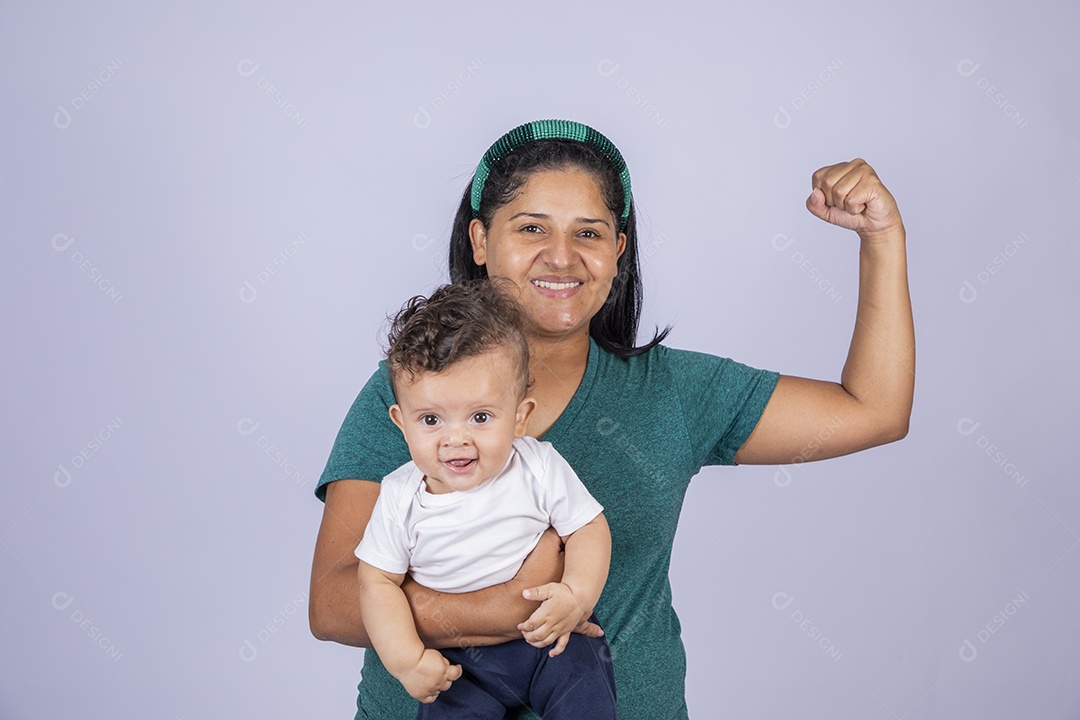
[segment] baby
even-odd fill
[[[429,298],[415,297],[399,312],[390,331],[387,358],[396,401],[389,416],[403,433],[413,460],[384,478],[369,524],[357,549],[363,624],[384,666],[420,704],[417,718],[505,717],[507,709],[528,704],[544,718],[617,718],[614,680],[606,640],[570,632],[590,616],[606,581],[610,556],[610,535],[601,507],[551,444],[524,436],[535,401],[527,397],[529,348],[523,330],[523,315],[516,302],[490,281],[438,288]],[[531,642],[521,639],[487,647],[439,650],[424,648],[401,586],[406,572],[428,589],[456,593],[473,591],[511,580],[550,525],[566,542],[563,580],[525,592],[525,597],[543,601],[529,619],[535,628]]]

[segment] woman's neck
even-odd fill
[[[572,337],[559,337],[553,338],[529,337],[530,359],[530,369],[533,375],[544,376],[545,381],[557,382],[561,378],[580,380],[587,363],[590,344],[587,330]],[[539,376],[536,381],[541,381]]]
[[[530,373],[533,384],[527,393],[537,401],[537,407],[529,421],[528,434],[540,438],[554,423],[566,408],[581,382],[587,366],[590,343],[587,331],[574,337],[552,338],[530,337]]]

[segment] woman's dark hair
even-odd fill
[[[576,168],[589,173],[598,183],[606,206],[617,222],[624,210],[625,196],[619,176],[612,164],[599,150],[585,143],[561,139],[539,139],[513,150],[492,168],[482,191],[478,217],[485,227],[489,227],[494,213],[512,200],[531,175],[538,172]],[[671,330],[670,326],[655,333],[652,341],[643,346],[636,346],[642,301],[642,287],[638,257],[635,211],[632,200],[625,228],[626,246],[617,263],[617,273],[606,301],[590,322],[589,334],[601,348],[623,358],[642,354],[661,342]],[[487,277],[487,267],[475,265],[468,228],[473,217],[470,186],[465,190],[452,227],[449,254],[450,280],[456,284]]]

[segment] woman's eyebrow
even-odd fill
[[[550,220],[551,219],[549,215],[541,213],[520,212],[508,219],[512,221],[520,217],[527,217],[546,220]],[[574,221],[581,223],[602,224],[610,227],[610,223],[603,219],[580,217]]]

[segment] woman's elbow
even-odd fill
[[[902,422],[898,423],[895,430],[895,435],[893,439],[894,442],[905,438],[909,432],[910,416],[903,418]]]
[[[853,432],[845,436],[845,441],[836,447],[838,452],[828,454],[824,457],[833,457],[866,450],[899,441],[907,436],[909,428],[909,414],[890,413],[888,414],[864,415],[860,421],[852,426]]]
[[[308,616],[309,622],[309,628],[313,636],[320,641],[331,641],[335,639],[335,635],[332,630],[328,614],[317,601],[313,592],[309,600]]]
[[[362,627],[348,627],[342,624],[342,619],[337,617],[331,612],[331,608],[324,608],[320,610],[312,604],[309,608],[309,626],[311,633],[317,640],[331,642],[353,647],[368,648],[372,647],[371,641]]]
[[[331,600],[312,588],[309,598],[308,616],[310,633],[317,639],[321,641],[329,641],[352,646],[365,646],[366,635],[362,637],[356,633],[355,629],[346,627],[340,613]]]
[[[881,424],[876,434],[876,441],[874,445],[883,445],[899,441],[905,438],[909,432],[910,418],[910,412],[905,414],[892,417],[888,421]]]

